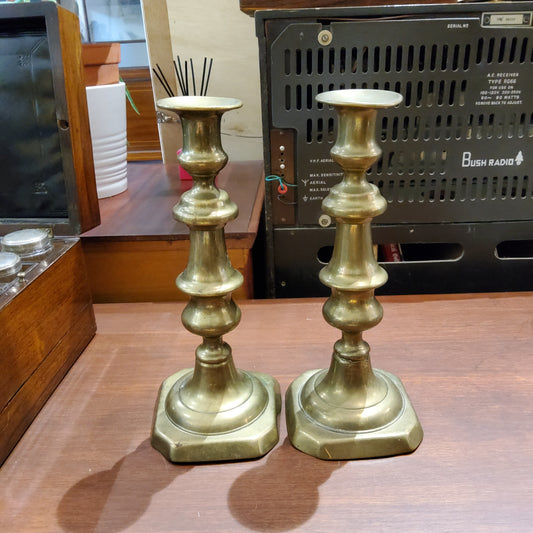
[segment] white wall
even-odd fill
[[[233,97],[242,100],[243,108],[225,113],[222,124],[222,143],[231,160],[263,159],[262,144],[258,46],[255,31],[254,19],[239,11],[239,0],[167,0],[168,17],[174,60],[179,53],[181,60],[192,58],[194,62],[198,91],[200,83],[204,56],[214,59],[208,91],[208,95]]]

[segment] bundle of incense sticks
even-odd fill
[[[184,69],[182,66],[180,56],[177,56],[177,63],[173,60],[174,69],[181,94],[185,96],[193,95],[197,96],[197,86],[194,68],[194,64],[192,58],[190,58],[190,70],[188,60],[184,60]],[[208,67],[208,58],[204,57],[201,81],[198,96],[206,96],[213,62],[213,58],[210,58]],[[157,69],[152,69],[155,75],[163,87],[169,97],[177,96],[174,92],[160,66],[156,64]],[[190,73],[191,83],[189,86],[189,74]],[[190,91],[191,87],[192,93]]]

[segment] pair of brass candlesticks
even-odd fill
[[[386,282],[387,274],[377,263],[373,253],[370,225],[372,218],[384,212],[387,205],[378,188],[366,181],[366,171],[378,158],[381,152],[374,139],[377,109],[398,105],[402,95],[388,91],[353,89],[318,94],[317,100],[336,109],[339,120],[337,140],[331,151],[332,157],[344,170],[344,179],[332,188],[322,205],[324,212],[336,220],[336,236],[331,262],[320,272],[320,280],[333,291],[322,309],[325,320],[342,331],[342,338],[335,343],[330,370],[313,370],[304,373],[291,384],[286,394],[286,413],[289,438],[296,448],[319,458],[337,460],[395,455],[415,450],[422,440],[422,429],[400,380],[387,372],[371,369],[368,344],[362,339],[362,332],[378,324],[382,318],[382,308],[374,296],[374,290]],[[232,267],[227,254],[224,235],[224,225],[237,216],[237,208],[226,193],[215,186],[214,179],[228,160],[221,146],[220,123],[223,112],[241,107],[241,102],[235,99],[206,97],[176,97],[159,100],[158,107],[180,115],[183,131],[183,148],[178,159],[182,167],[192,175],[194,184],[174,209],[174,217],[190,227],[190,253],[187,267],[177,280],[177,286],[191,297],[182,314],[183,325],[190,331],[204,338],[197,350],[194,369],[182,370],[166,379],[160,388],[152,431],[152,445],[172,462],[200,462],[255,458],[266,454],[278,441],[277,418],[281,405],[279,385],[272,376],[235,369],[229,345],[221,337],[239,324],[240,312],[230,294],[243,283],[241,274]]]

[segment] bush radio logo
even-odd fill
[[[471,152],[463,152],[462,157],[462,167],[501,167],[520,166],[524,160],[522,151],[519,151],[514,157],[500,158],[493,158],[477,159],[473,158]]]

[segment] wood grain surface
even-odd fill
[[[173,219],[172,209],[178,202],[181,195],[192,187],[192,181],[180,181],[177,164],[165,165],[159,162],[131,162],[127,166],[128,188],[124,193],[100,200],[101,225],[82,234],[82,243],[106,240],[106,241],[157,240],[163,241],[188,240],[189,232],[187,226]],[[263,196],[263,161],[244,161],[242,162],[230,162],[221,172],[217,178],[218,187],[227,191],[230,197],[239,206],[239,217],[226,225],[225,231],[229,247],[249,248],[255,239]]]
[[[78,17],[66,9],[57,6],[58,20],[61,45],[61,65],[65,84],[64,88],[68,110],[68,124],[75,175],[76,201],[79,216],[81,231],[89,230],[100,223],[92,148],[83,65],[81,57],[81,44]]]
[[[77,242],[35,279],[15,295],[6,305],[0,307],[0,465],[9,453],[70,367],[95,334],[96,327],[87,277],[83,264],[81,243]]]
[[[181,194],[192,186],[192,181],[180,181],[177,165],[165,165],[158,162],[128,163],[128,188],[126,192],[100,201],[101,225],[81,235],[94,302],[172,301],[189,298],[175,287],[175,277],[186,268],[190,233],[187,227],[173,218],[172,209],[178,202]],[[238,298],[249,298],[253,296],[251,249],[256,237],[264,194],[263,167],[261,160],[244,162],[230,162],[217,178],[218,186],[227,191],[240,210],[237,219],[227,224],[225,233],[229,257],[234,267],[245,276],[244,285],[235,293]]]
[[[323,8],[343,7],[364,6],[379,6],[409,4],[426,4],[449,3],[456,3],[460,0],[418,0],[414,2],[411,0],[394,0],[394,2],[388,2],[384,0],[293,0],[240,0],[240,10],[252,16],[256,10],[273,9],[273,10],[290,9]]]
[[[152,414],[160,382],[178,369],[191,366],[198,339],[180,325],[181,304],[115,304],[95,306],[99,331],[0,470],[0,531],[118,532],[178,531],[182,532],[291,531],[509,532],[530,531],[533,520],[533,382],[533,294],[429,297],[382,297],[385,314],[382,324],[367,333],[375,366],[396,373],[405,385],[426,433],[420,448],[410,455],[359,461],[324,462],[294,450],[287,440],[284,418],[280,419],[281,442],[265,457],[255,461],[200,465],[172,465],[149,445]],[[321,315],[321,300],[243,302],[241,325],[228,336],[238,367],[274,374],[285,391],[292,380],[304,370],[327,366],[338,331],[326,325]]]

